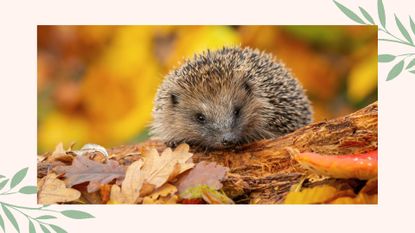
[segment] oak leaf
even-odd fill
[[[71,166],[65,166],[57,167],[56,170],[59,173],[63,173],[66,178],[66,183],[69,188],[77,184],[88,182],[87,191],[92,192],[99,190],[101,184],[106,184],[110,182],[115,179],[122,179],[125,175],[125,171],[124,167],[120,166],[118,162],[113,160],[109,160],[104,164],[91,160],[86,157],[82,156],[76,156]]]
[[[202,161],[195,166],[188,174],[181,178],[178,182],[178,189],[180,193],[184,192],[186,189],[200,185],[206,185],[213,189],[218,190],[222,188],[222,184],[221,181],[225,178],[229,168],[221,166],[213,162]]]
[[[173,179],[179,174],[193,167],[195,165],[189,160],[193,154],[188,152],[190,147],[186,144],[180,144],[173,152],[170,147],[164,150],[160,156],[156,149],[152,149],[143,154],[145,160],[143,165],[142,172],[145,177],[145,182],[146,182],[155,186],[154,188],[158,188],[168,181]]]
[[[142,175],[141,168],[143,166],[143,162],[142,160],[138,160],[131,164],[128,168],[126,173],[125,178],[122,183],[121,190],[121,195],[125,196],[123,201],[126,203],[132,204],[136,203],[139,196],[140,195],[140,191],[143,185],[144,179]]]
[[[80,198],[81,194],[78,190],[70,188],[66,188],[64,181],[58,179],[56,174],[50,173],[39,181],[38,186],[38,203],[45,205],[59,203],[64,203],[76,200]]]
[[[55,149],[50,156],[47,157],[47,161],[49,162],[58,161],[65,162],[69,163],[73,161],[73,157],[72,155],[67,153],[63,146],[63,143],[59,143],[56,147]]]
[[[175,194],[177,191],[177,187],[171,184],[167,183],[162,186],[156,190],[150,195],[146,196],[143,200],[143,204],[173,204],[177,203],[178,198]]]

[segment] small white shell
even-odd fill
[[[73,152],[79,156],[83,156],[86,153],[95,152],[99,152],[103,154],[104,156],[109,157],[109,155],[107,151],[103,146],[96,144],[85,144],[80,150],[74,151]]]

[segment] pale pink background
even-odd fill
[[[384,81],[392,64],[382,64],[379,68],[379,141],[380,159],[379,206],[199,206],[69,206],[76,209],[84,210],[96,216],[96,219],[80,220],[60,218],[59,225],[70,232],[210,232],[369,232],[414,232],[415,189],[413,184],[415,157],[413,148],[415,127],[415,75],[405,74],[389,82]],[[78,0],[63,1],[49,0],[47,1],[3,1],[0,5],[0,81],[0,149],[1,153],[0,170],[3,175],[11,176],[22,167],[30,166],[29,174],[30,178],[25,180],[26,184],[35,184],[36,168],[36,24],[43,24],[355,24],[342,14],[331,0],[302,1],[298,0],[276,1],[228,1],[224,0],[196,1],[133,1]],[[407,26],[409,13],[415,19],[414,5],[411,1],[384,0],[387,17],[388,27],[398,34],[393,17],[395,12]],[[377,13],[376,0],[364,1],[338,0],[343,4],[356,10],[360,4],[376,18]],[[25,205],[35,205],[35,195],[14,195],[9,197],[8,202]],[[379,46],[379,53],[400,54],[410,52],[405,47],[391,46],[383,41]],[[18,219],[21,224],[22,232],[27,232],[27,225],[23,219]],[[13,226],[7,225],[9,233]],[[70,207],[59,206],[55,209]]]

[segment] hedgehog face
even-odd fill
[[[261,116],[255,113],[260,111],[261,105],[256,99],[251,97],[252,93],[247,83],[240,83],[230,82],[219,85],[211,83],[204,83],[203,86],[196,86],[186,91],[181,90],[174,92],[168,93],[169,99],[167,105],[169,106],[170,118],[172,127],[178,127],[177,130],[173,130],[170,138],[174,138],[174,144],[185,142],[192,145],[213,149],[222,149],[245,143],[254,140],[254,136],[258,133],[250,131],[257,123],[262,122]]]

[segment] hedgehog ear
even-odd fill
[[[170,99],[171,97],[171,101],[173,105],[174,106],[178,104],[178,98],[176,94],[171,94]]]

